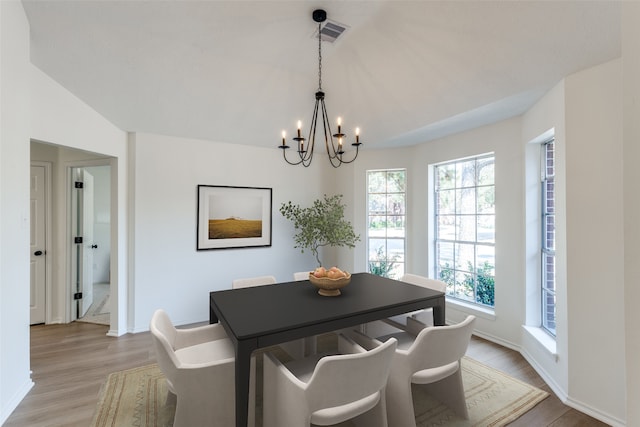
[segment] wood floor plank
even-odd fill
[[[3,426],[10,427],[86,427],[92,419],[98,400],[100,391],[110,373],[154,363],[155,357],[149,333],[128,334],[118,338],[106,336],[109,327],[87,323],[75,322],[67,325],[39,325],[31,327],[31,360],[32,378],[35,385]],[[551,391],[541,378],[519,353],[477,337],[472,337],[467,355],[485,364],[549,392],[550,396],[516,421],[510,427],[571,427],[575,426],[602,427],[607,425],[563,404]]]

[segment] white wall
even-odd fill
[[[640,80],[640,12],[640,2],[624,2],[623,7],[622,45],[623,53],[623,76],[624,98],[623,126],[624,216],[624,227],[625,243],[624,247],[625,315],[626,334],[625,335],[627,380],[626,384],[627,398],[627,413],[626,422],[628,426],[640,425],[640,389],[640,334],[637,329],[640,324],[640,311],[637,307],[640,296],[640,244],[640,220],[640,193],[637,188],[640,181],[640,168],[637,163],[640,158]]]
[[[620,424],[625,418],[625,400],[620,398],[620,390],[625,390],[624,319],[624,262],[622,148],[622,86],[621,61],[617,60],[571,75],[565,79],[566,185],[567,276],[568,350],[569,404],[578,408],[597,408],[599,418],[603,415]]]
[[[0,308],[0,425],[4,422],[33,385],[30,376],[29,321],[29,273],[29,103],[29,26],[21,3],[16,1],[1,1],[0,6],[0,100],[0,218]]]
[[[234,278],[274,274],[279,281],[293,280],[292,272],[315,268],[313,255],[293,248],[293,225],[279,213],[280,204],[287,201],[306,206],[322,195],[324,186],[321,173],[324,169],[317,158],[310,168],[294,167],[285,163],[274,139],[274,148],[261,148],[138,133],[130,136],[136,173],[132,177],[132,265],[136,266],[132,272],[135,300],[134,324],[130,326],[132,331],[146,330],[154,309],[165,308],[176,324],[184,324],[209,320],[209,291],[229,289]],[[272,247],[196,251],[196,226],[197,188],[198,184],[273,188],[272,222]]]
[[[120,335],[126,332],[127,316],[129,309],[127,286],[128,275],[127,232],[128,157],[127,135],[93,110],[37,68],[33,65],[29,71],[31,91],[31,138],[35,140],[84,151],[85,154],[67,150],[68,156],[60,159],[62,164],[59,173],[64,175],[64,169],[77,159],[111,157],[111,189],[112,193],[111,214],[112,229],[111,240],[111,300],[117,307],[117,316],[112,309],[110,335]],[[64,230],[66,226],[65,214],[59,214],[57,226]],[[61,237],[57,251],[65,250]],[[65,276],[59,276],[57,281],[62,282]]]

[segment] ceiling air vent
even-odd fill
[[[331,20],[327,20],[321,24],[320,32],[321,40],[328,42],[333,43],[349,28],[345,25]],[[314,38],[318,36],[317,31],[315,32]]]

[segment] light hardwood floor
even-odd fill
[[[89,425],[98,400],[99,392],[109,373],[156,362],[149,333],[128,334],[118,338],[106,336],[108,326],[75,322],[67,325],[40,325],[31,327],[31,361],[32,377],[35,385],[4,425],[4,427],[74,427],[85,427]],[[573,409],[563,405],[520,354],[482,339],[473,337],[466,355],[549,392],[550,396],[511,425],[518,427],[541,427],[545,426],[562,427],[598,427],[607,425]]]

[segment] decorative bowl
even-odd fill
[[[349,284],[351,278],[351,274],[347,272],[345,277],[334,279],[326,277],[319,278],[315,277],[310,271],[309,276],[309,281],[315,285],[319,289],[318,294],[325,296],[337,296],[341,295],[340,289],[344,287]]]

